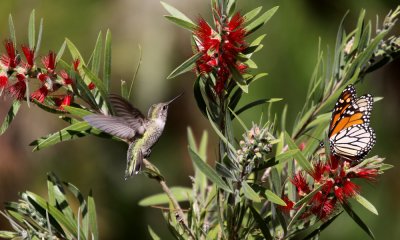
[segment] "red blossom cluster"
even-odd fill
[[[27,94],[27,91],[29,80],[38,80],[40,87],[30,94],[30,102],[34,99],[41,103],[43,103],[48,95],[57,91],[62,87],[66,87],[67,91],[58,95],[54,94],[51,95],[54,105],[60,109],[63,109],[62,105],[70,105],[73,100],[73,93],[67,87],[73,83],[73,81],[67,72],[63,70],[57,72],[56,69],[57,62],[55,53],[50,50],[49,54],[41,58],[43,68],[35,67],[35,50],[23,45],[21,47],[25,60],[21,60],[20,56],[15,48],[15,44],[10,40],[6,40],[5,43],[6,54],[3,54],[0,58],[0,87],[1,93],[5,90],[6,93],[18,100],[24,100]],[[78,59],[73,62],[75,72],[77,72],[80,62]],[[87,86],[91,89],[95,88],[94,85],[92,86]]]
[[[232,74],[232,67],[242,73],[247,69],[247,65],[243,63],[238,59],[238,55],[246,49],[247,45],[245,40],[246,32],[243,25],[245,19],[237,12],[232,18],[228,18],[216,10],[216,16],[214,16],[216,25],[216,29],[214,29],[202,18],[199,19],[197,28],[194,32],[197,48],[197,52],[201,52],[201,56],[196,63],[197,71],[201,74],[206,74],[213,73],[216,77],[215,91],[219,95],[226,86],[226,82]]]
[[[375,181],[379,171],[374,167],[367,166],[369,165],[351,167],[351,163],[335,155],[331,155],[330,160],[325,162],[319,161],[313,164],[313,170],[309,175],[309,179],[304,171],[298,171],[290,181],[297,189],[297,194],[300,199],[318,188],[320,189],[309,201],[307,210],[303,213],[302,218],[306,217],[312,214],[323,220],[330,216],[336,208],[338,203],[346,203],[348,199],[356,196],[360,191],[360,186],[351,181],[356,178],[365,179],[369,181]],[[291,210],[299,210],[294,208],[294,202],[290,200],[286,195],[282,198],[286,202],[287,206],[281,208],[282,211],[287,213]]]

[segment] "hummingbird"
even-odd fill
[[[139,173],[141,171],[143,164],[143,159],[149,157],[153,146],[158,140],[162,134],[166,123],[169,105],[183,94],[182,93],[169,101],[155,104],[154,104],[149,108],[147,117],[145,117],[141,111],[136,108],[124,98],[116,94],[109,94],[109,101],[114,111],[115,115],[91,114],[82,118],[93,127],[97,128],[109,134],[117,137],[123,140],[129,144],[127,155],[127,164],[125,172],[125,179]]]

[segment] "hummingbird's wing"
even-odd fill
[[[131,105],[127,100],[120,96],[116,94],[109,94],[109,99],[114,110],[116,115],[117,116],[123,119],[126,123],[128,125],[133,129],[138,130],[143,128],[145,120],[145,116],[136,108]],[[143,132],[139,133],[143,135]]]
[[[122,118],[113,116],[109,116],[98,114],[94,114],[86,116],[82,118],[92,126],[101,130],[111,135],[119,137],[119,138],[128,140],[134,138],[136,134],[136,130],[130,127]]]

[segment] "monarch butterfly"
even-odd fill
[[[333,110],[328,134],[330,145],[331,154],[353,161],[360,161],[368,154],[376,142],[376,136],[373,129],[369,126],[370,120],[370,116],[372,109],[373,99],[372,95],[367,94],[357,98],[355,89],[353,85],[348,85],[342,92],[337,101]]]

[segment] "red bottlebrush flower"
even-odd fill
[[[305,176],[302,172],[297,172],[299,173],[295,174],[294,178],[289,181],[293,182],[291,183],[296,186],[299,196],[303,196],[309,193],[310,191],[310,189],[306,181]]]
[[[0,75],[0,88],[3,89],[8,83],[8,77],[5,75]]]
[[[46,74],[40,73],[37,75],[37,79],[41,81],[41,82],[45,82],[48,78],[48,75]]]
[[[331,199],[327,199],[319,204],[318,206],[314,206],[311,210],[313,214],[317,216],[320,220],[324,220],[332,214],[335,208],[336,204],[336,200],[333,198]]]
[[[9,87],[7,88],[7,92],[18,100],[22,100],[25,96],[26,90],[26,84],[25,79],[22,74],[18,74],[17,77],[18,81]],[[19,76],[21,77],[18,77]]]
[[[1,63],[7,68],[9,68],[13,69],[14,68],[19,64],[19,60],[16,54],[16,49],[15,51],[14,43],[10,40],[6,40],[5,42],[5,46],[7,53],[7,55],[2,55],[0,59]]]
[[[226,82],[231,75],[231,69],[235,69],[241,73],[245,72],[247,68],[247,65],[240,62],[237,57],[246,47],[245,39],[246,32],[243,25],[244,18],[238,13],[230,19],[223,19],[221,15],[213,16],[219,19],[215,22],[226,21],[220,24],[225,27],[222,30],[219,24],[217,28],[219,32],[215,31],[204,19],[200,18],[198,22],[198,26],[194,33],[198,50],[198,52],[202,53],[201,57],[196,61],[197,71],[201,74],[205,74],[213,72],[217,79],[215,86],[215,90],[218,95],[220,95],[226,86]]]
[[[346,197],[349,198],[354,197],[360,191],[360,187],[354,183],[350,181],[351,180],[347,178],[344,182],[343,185],[343,191]]]
[[[339,158],[338,156],[331,154],[333,155],[330,155],[329,163],[332,170],[334,170],[338,168],[340,159]]]
[[[47,87],[45,85],[43,86],[31,94],[31,98],[34,99],[35,99],[41,103],[43,103],[45,99],[48,94],[49,91]]]
[[[376,181],[376,177],[378,176],[378,170],[376,169],[359,169],[358,171],[354,173],[355,177],[362,178],[363,178],[370,181]]]
[[[70,106],[70,105],[73,100],[73,96],[70,94],[68,94],[64,96],[59,98],[54,99],[55,103],[55,105],[59,107],[60,110],[64,110],[63,106]]]
[[[48,55],[43,57],[42,60],[42,62],[48,72],[53,73],[55,69],[56,65],[55,58],[55,53],[51,51],[50,51]]]
[[[78,68],[80,63],[80,59],[78,57],[77,59],[73,61],[73,66],[75,71],[78,72]]]
[[[279,205],[278,207],[283,213],[288,214],[290,213],[290,210],[292,210],[294,206],[294,202],[290,200],[287,196],[285,196],[281,199],[286,203],[286,206],[283,206]]]
[[[313,169],[312,176],[316,182],[320,182],[325,172],[329,171],[330,168],[329,165],[325,165],[323,162],[319,161],[315,163]]]
[[[91,81],[88,85],[89,90],[93,90],[95,88],[95,84],[92,82]]]
[[[34,64],[34,49],[30,49],[29,47],[22,45],[22,50],[24,54],[28,64],[29,68],[31,68]]]
[[[61,79],[62,77],[64,81],[64,85],[67,85],[72,84],[73,81],[69,76],[64,70],[61,70],[60,73]]]

